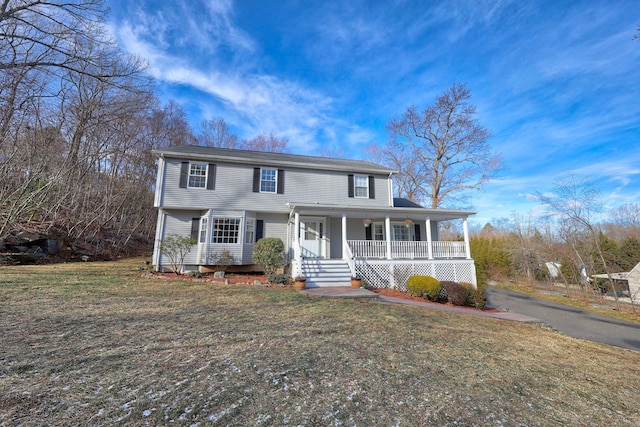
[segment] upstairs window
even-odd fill
[[[260,192],[267,193],[276,193],[277,185],[277,169],[261,169]]]
[[[375,199],[375,180],[374,176],[360,175],[348,174],[348,197],[353,198],[364,198]]]
[[[355,198],[369,198],[369,189],[368,185],[369,181],[368,176],[356,175],[354,177]]]
[[[215,181],[216,169],[215,164],[198,162],[185,162],[187,161],[181,163],[179,186],[181,188],[206,189],[211,190],[215,190]]]
[[[190,163],[189,171],[188,184],[188,188],[206,188],[207,164],[205,163]]]
[[[283,169],[263,168],[255,167],[253,175],[253,193],[271,193],[284,194],[285,171]]]

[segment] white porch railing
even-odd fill
[[[421,241],[391,241],[391,259],[429,259],[429,242]],[[355,258],[374,259],[388,259],[386,241],[366,240],[349,240],[348,245],[352,253]],[[432,254],[434,259],[468,258],[464,242],[452,241],[435,241],[431,243]]]

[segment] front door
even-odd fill
[[[303,258],[324,258],[326,255],[326,242],[325,229],[326,227],[325,220],[320,218],[302,218],[300,224],[300,238]]]

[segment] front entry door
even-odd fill
[[[310,258],[324,258],[326,255],[326,251],[325,220],[318,218],[302,218],[300,225],[300,238],[303,257]]]

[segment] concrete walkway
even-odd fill
[[[339,287],[320,287],[316,288],[309,288],[299,291],[310,296],[340,299],[353,299],[375,301],[386,303],[401,304],[444,311],[450,311],[500,319],[505,320],[516,321],[525,323],[542,324],[542,320],[512,312],[492,311],[486,311],[470,308],[460,307],[430,302],[424,301],[418,301],[401,298],[385,296],[381,296],[363,288]]]

